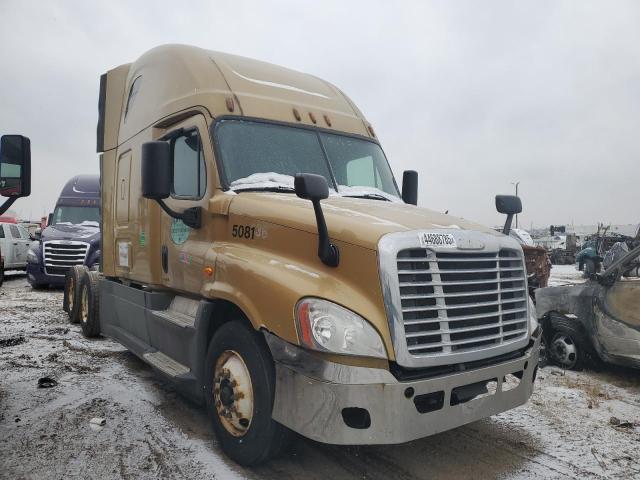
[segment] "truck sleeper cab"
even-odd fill
[[[37,288],[49,285],[62,286],[65,282],[65,276],[69,269],[75,265],[82,265],[88,268],[98,268],[100,260],[100,179],[98,175],[77,175],[68,180],[61,192],[47,226],[41,233],[40,239],[32,244],[27,255],[27,278],[32,287]]]
[[[336,87],[315,77],[254,60],[186,46],[172,45],[154,48],[132,64],[122,65],[101,76],[98,133],[102,180],[102,270],[95,292],[85,285],[88,299],[99,296],[99,316],[86,316],[82,322],[99,322],[99,333],[116,339],[206,406],[223,450],[240,464],[256,464],[280,452],[291,430],[318,441],[339,444],[401,443],[462,425],[525,403],[532,392],[541,334],[529,298],[522,250],[517,241],[483,226],[404,203],[374,130],[354,104]]]

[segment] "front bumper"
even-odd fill
[[[533,338],[533,342],[519,358],[472,370],[413,381],[399,382],[388,370],[349,366],[321,360],[302,349],[265,332],[266,338],[276,363],[276,391],[272,418],[278,422],[310,439],[330,444],[392,444],[406,442],[438,433],[508,410],[526,403],[532,392],[537,368],[541,334],[539,328]],[[488,381],[495,381],[488,386],[491,392],[462,402],[458,400]],[[522,376],[519,383],[513,388],[514,374]]]
[[[56,286],[60,286],[64,285],[65,281],[65,275],[50,275],[44,272],[44,267],[40,264],[31,263],[27,263],[26,273],[28,282],[33,286],[38,285],[43,285],[47,284]]]

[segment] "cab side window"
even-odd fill
[[[3,225],[0,225],[0,239],[3,238],[5,238],[4,227]]]
[[[173,166],[173,181],[172,196],[176,198],[187,199],[199,199],[203,197],[206,189],[206,169],[201,141],[197,131],[193,130],[173,139],[171,143],[171,150]]]
[[[19,226],[20,234],[21,234],[21,238],[26,240],[30,239],[29,231],[22,226]]]
[[[10,225],[10,230],[12,238],[16,239],[20,239],[21,237],[20,232],[17,226],[15,225]]]

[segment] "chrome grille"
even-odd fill
[[[407,348],[410,355],[424,357],[481,351],[523,340],[528,334],[527,301],[527,286],[522,256],[517,250],[503,249],[493,253],[433,252],[420,248],[400,250],[396,257],[402,318]]]
[[[68,270],[75,265],[83,265],[89,248],[89,244],[84,242],[70,241],[49,241],[43,243],[43,256],[45,267],[45,272],[50,275],[65,275]]]

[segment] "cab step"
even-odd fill
[[[177,296],[172,299],[168,309],[164,310],[157,310],[152,312],[157,316],[180,327],[192,328],[194,327],[199,305],[198,301],[179,296]]]
[[[169,376],[174,378],[183,375],[189,374],[190,370],[188,367],[174,360],[160,351],[156,351],[143,354],[144,359],[151,365]]]

